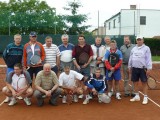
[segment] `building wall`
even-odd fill
[[[119,15],[117,16],[116,16],[112,19],[111,19],[107,22],[105,26],[106,26],[106,35],[119,35],[120,21],[119,23],[120,15]],[[115,27],[113,26],[114,22],[115,19]],[[110,23],[110,28],[109,26]]]
[[[106,35],[139,35],[139,34],[145,37],[151,37],[160,35],[160,16],[160,10],[141,10],[135,9],[137,10],[122,9],[119,15],[116,16],[112,18],[106,22]],[[146,16],[146,25],[140,25],[140,16]],[[116,20],[116,28],[113,28],[113,21],[114,19],[118,19],[119,16],[120,18],[120,22],[117,22]],[[109,22],[111,22],[111,28],[109,31]]]

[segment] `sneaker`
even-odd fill
[[[25,99],[24,97],[24,101],[28,107],[29,105],[30,107],[31,103],[30,99],[26,97]]]
[[[116,99],[121,100],[120,93],[116,93]]]
[[[111,97],[113,94],[113,92],[108,92],[108,96]]]
[[[93,98],[91,94],[89,94],[88,98],[90,99],[94,99]]]
[[[85,105],[89,103],[89,99],[87,97],[83,102],[84,106]]]
[[[8,103],[11,99],[11,98],[7,96],[4,101],[4,103]]]
[[[78,98],[82,99],[84,96],[82,93],[81,96],[80,94]]]
[[[16,99],[12,97],[11,100],[8,105],[11,106],[15,105],[17,103]]]
[[[143,100],[142,104],[144,104],[144,105],[148,103],[148,97],[144,97]]]
[[[78,102],[78,98],[77,95],[73,95],[73,100],[74,102]]]
[[[131,93],[131,97],[135,97],[136,95],[133,93]]]
[[[129,100],[132,102],[139,101],[140,101],[140,97],[136,95],[136,96]]]
[[[63,104],[67,103],[66,99],[68,98],[65,96],[62,97],[62,102]]]
[[[22,100],[24,98],[22,96],[18,96],[17,99]]]
[[[101,96],[102,95],[98,95],[98,102],[101,103],[102,103]]]

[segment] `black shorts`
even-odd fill
[[[147,82],[147,78],[146,74],[145,69],[141,68],[133,68],[135,67],[132,68],[131,81],[136,82],[140,81],[139,80],[139,79],[143,82]]]

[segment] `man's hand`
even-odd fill
[[[115,71],[115,70],[113,66],[110,70],[113,72]]]
[[[17,95],[16,91],[12,91],[12,95],[13,97],[17,97]]]
[[[86,68],[88,65],[86,62],[82,67],[82,68]]]
[[[46,96],[49,97],[50,97],[52,92],[50,91],[52,90],[49,90],[45,92]]]
[[[97,92],[95,88],[92,89],[93,95],[97,95]]]
[[[79,65],[76,65],[76,67],[80,72],[80,68],[81,69]]]

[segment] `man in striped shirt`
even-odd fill
[[[60,69],[60,52],[57,46],[58,45],[52,44],[52,38],[49,36],[48,35],[45,39],[45,44],[43,46],[45,50],[46,55],[45,62],[45,63],[49,63],[51,66],[51,70],[55,72],[57,75],[58,71],[59,67]]]

